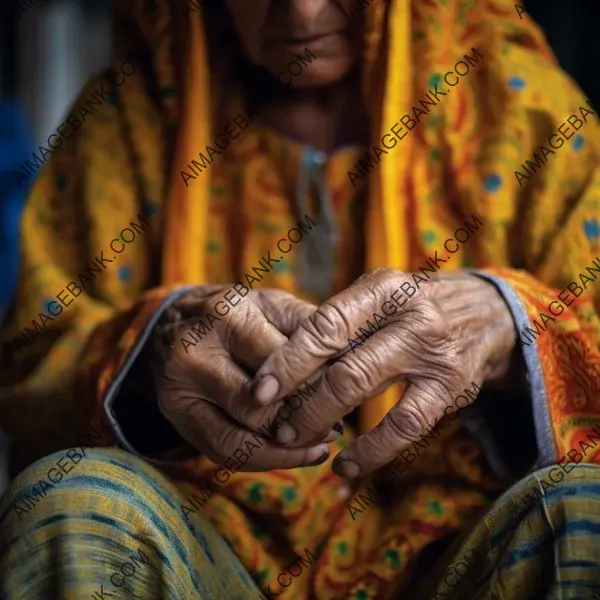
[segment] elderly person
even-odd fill
[[[598,540],[600,407],[599,299],[600,130],[595,110],[555,61],[540,31],[523,9],[503,0],[472,2],[316,0],[206,0],[192,3],[140,0],[115,4],[117,54],[113,68],[89,84],[65,121],[14,178],[35,180],[21,227],[22,269],[18,295],[4,323],[0,425],[12,435],[15,471],[38,459],[14,480],[2,503],[0,578],[3,597],[256,598],[504,598],[589,597],[600,583]]]

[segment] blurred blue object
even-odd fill
[[[33,148],[33,141],[18,100],[0,100],[0,321],[9,306],[16,286],[19,266],[19,226],[22,213],[32,180],[18,184],[15,174],[20,164],[26,159],[30,159]]]

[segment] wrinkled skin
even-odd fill
[[[274,420],[277,410],[283,403],[273,403],[266,407],[258,407],[251,401],[250,388],[252,376],[268,356],[287,341],[287,337],[316,309],[315,305],[299,300],[284,291],[266,289],[252,291],[222,319],[214,324],[214,329],[187,352],[180,341],[180,337],[189,337],[189,329],[208,311],[216,314],[214,308],[231,286],[202,286],[183,296],[170,312],[170,319],[175,314],[196,315],[182,323],[163,324],[156,335],[155,346],[160,346],[167,329],[173,330],[171,349],[161,348],[160,368],[156,369],[159,409],[186,441],[213,461],[220,465],[247,441],[257,443],[251,432],[266,432],[269,419]],[[287,448],[265,438],[262,446],[239,470],[260,471],[275,469],[288,469],[323,462],[329,457],[328,442],[339,437],[339,432],[328,430],[322,437],[303,447]]]
[[[255,85],[253,103],[257,102],[261,112],[259,119],[263,124],[285,135],[299,139],[317,149],[328,152],[345,145],[368,144],[369,117],[364,101],[358,64],[363,51],[364,11],[350,8],[358,3],[353,0],[225,0],[226,11],[246,59],[254,66],[272,75],[272,86]],[[299,71],[299,67],[292,67],[293,77],[288,74],[289,64],[306,56],[308,51],[313,59]]]
[[[515,331],[509,309],[493,285],[473,275],[461,273],[434,276],[409,299],[402,297],[399,302],[407,301],[364,343],[351,351],[347,338],[356,339],[356,332],[376,312],[382,315],[382,306],[403,281],[413,281],[403,273],[390,269],[379,269],[361,277],[350,287],[325,302],[304,320],[286,343],[278,347],[256,373],[252,392],[257,405],[270,406],[320,370],[333,358],[341,357],[325,369],[316,384],[316,395],[284,422],[273,424],[278,440],[291,448],[307,444],[320,437],[335,423],[367,399],[382,391],[394,382],[402,380],[408,385],[402,397],[376,428],[356,439],[337,456],[332,468],[338,475],[350,478],[366,475],[394,460],[438,420],[444,418],[444,411],[469,383],[501,382],[507,375],[515,348]]]
[[[253,64],[264,67],[275,77],[300,55],[304,55],[306,46],[319,58],[310,67],[293,79],[292,86],[297,89],[330,86],[348,74],[358,58],[361,48],[362,10],[353,13],[349,10],[352,0],[251,0],[226,0],[226,4],[245,55]]]

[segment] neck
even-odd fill
[[[344,145],[365,144],[368,140],[368,125],[360,91],[360,76],[357,69],[337,83],[327,87],[296,90],[279,84],[263,97],[262,110],[262,119],[265,124],[285,135],[289,135],[300,141],[326,153]]]

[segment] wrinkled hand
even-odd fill
[[[157,333],[162,339],[155,342],[155,347],[166,348],[163,342],[168,328],[177,330],[175,335],[169,334],[172,347],[159,359],[162,364],[156,369],[159,408],[184,439],[220,466],[239,449],[248,450],[245,441],[255,445],[252,457],[238,470],[253,471],[299,467],[325,461],[329,455],[328,442],[338,437],[340,433],[328,431],[305,447],[285,448],[265,436],[261,447],[252,433],[259,432],[262,436],[269,435],[269,426],[282,402],[259,408],[250,399],[251,376],[271,353],[286,342],[287,338],[316,307],[282,291],[266,289],[252,291],[225,315],[193,346],[181,344],[181,338],[197,341],[200,334],[190,335],[191,328],[198,326],[199,318],[207,324],[206,311],[214,315],[225,312],[228,303],[224,302],[215,310],[216,304],[222,300],[230,286],[202,286],[184,295],[165,317],[175,322],[164,325]]]
[[[498,380],[506,376],[515,344],[515,331],[510,311],[493,285],[473,275],[463,273],[434,275],[409,298],[400,287],[405,282],[413,283],[411,276],[391,269],[378,269],[359,278],[352,286],[325,302],[303,322],[286,343],[278,347],[256,373],[252,394],[257,405],[267,406],[285,396],[334,358],[315,385],[317,394],[286,421],[273,424],[279,442],[291,446],[304,445],[322,436],[333,425],[365,400],[379,393],[393,383],[402,379],[407,385],[404,395],[374,430],[359,437],[340,453],[332,465],[336,474],[347,477],[364,476],[393,460],[445,415],[445,411],[465,386]],[[350,350],[349,339],[356,340],[359,327],[369,331],[366,319],[379,325],[363,344]]]

